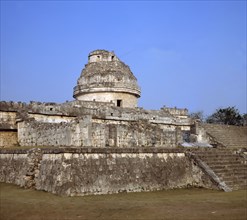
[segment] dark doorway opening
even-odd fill
[[[117,106],[120,107],[122,106],[122,100],[117,100]]]

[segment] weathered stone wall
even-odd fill
[[[197,167],[192,163],[183,150],[175,149],[171,150],[165,149],[138,149],[130,148],[122,149],[112,148],[96,149],[84,148],[80,149],[72,148],[63,149],[39,149],[27,151],[23,150],[0,150],[1,167],[0,168],[0,181],[11,183],[26,187],[32,187],[39,190],[43,190],[57,194],[74,196],[78,195],[101,194],[124,192],[131,192],[146,191],[196,186],[197,187],[206,187],[211,188],[213,185],[206,175]]]
[[[181,133],[178,133],[175,126],[163,125],[150,123],[146,120],[132,121],[123,121],[105,120],[93,120],[92,127],[92,134],[91,138],[92,140],[91,144],[95,147],[99,146],[103,147],[107,146],[126,147],[137,147],[135,146],[144,147],[176,147],[178,140],[181,140]]]
[[[175,108],[164,107],[160,109],[162,110],[162,111],[170,113],[171,115],[176,116],[180,118],[187,118],[188,116],[188,109],[180,109],[175,107]]]
[[[114,105],[114,103],[102,102],[97,102],[81,101],[77,100],[77,101],[66,102],[61,104],[57,103],[49,103],[33,102],[33,101],[27,104],[28,103],[18,102],[6,102],[4,101],[0,102],[0,113],[3,112],[13,114],[19,113],[21,114],[17,117],[24,117],[23,113],[28,114],[38,114],[48,116],[68,116],[70,117],[81,116],[85,114],[97,114],[98,110],[102,109],[109,108]],[[1,117],[0,121],[1,120],[5,118],[7,119],[8,117]]]
[[[89,58],[89,62],[82,71],[80,76],[77,82],[77,86],[74,88],[74,92],[73,97],[79,100],[93,101],[94,100],[104,102],[112,102],[118,106],[133,108],[137,107],[137,98],[139,98],[141,92],[139,87],[137,84],[137,80],[133,74],[128,66],[118,59],[114,53],[106,51],[101,50],[97,50],[90,53]],[[119,102],[117,105],[117,100],[122,100],[122,106]]]
[[[215,143],[212,142],[210,137],[208,136],[206,131],[202,126],[200,122],[196,122],[192,125],[191,126],[191,131],[190,138],[190,142],[205,143],[209,143],[214,145]]]
[[[0,131],[0,147],[6,147],[17,146],[18,144],[17,131],[15,130],[3,130],[5,131]]]
[[[31,113],[33,114],[29,114],[29,117],[33,118],[38,122],[55,123],[70,122],[76,118],[74,117],[72,117],[60,115],[51,115],[37,114]]]
[[[189,132],[191,122],[186,114],[186,110],[181,110],[177,109],[173,111],[166,108],[159,110],[144,110],[140,108],[122,108],[110,106],[111,103],[78,101],[68,102],[62,104],[31,102],[30,104],[10,102],[0,102],[2,114],[0,132],[6,130],[17,131],[19,144],[22,146],[87,146],[97,147],[114,146],[120,147],[139,146],[174,147],[183,141],[182,138],[184,132]],[[7,143],[9,140],[6,135],[2,135],[2,146],[12,146],[12,142]],[[88,118],[86,123],[84,118]],[[105,106],[103,104],[110,104]]]
[[[87,101],[94,100],[97,102],[109,102],[111,101],[116,107],[117,105],[117,100],[121,100],[120,105],[118,106],[126,108],[132,108],[137,107],[137,99],[134,95],[126,93],[112,92],[108,91],[110,92],[101,92],[84,94],[83,96],[78,96],[77,100]]]
[[[60,123],[45,123],[33,121],[23,121],[18,123],[18,141],[21,146],[67,146],[82,146],[82,138],[80,134],[80,130],[78,126],[79,124],[75,122],[67,123],[62,122]]]
[[[1,163],[0,170],[0,180],[1,182],[12,183],[21,186],[25,186],[25,179],[28,174],[28,170],[29,166],[28,161],[27,152],[19,153],[11,152],[4,154],[0,154],[0,159]]]
[[[17,129],[16,120],[16,112],[2,111],[0,111],[0,130],[4,130]]]
[[[179,128],[173,125],[157,124],[148,122],[147,120],[129,121],[110,120],[94,119],[90,116],[84,116],[83,118],[71,120],[70,122],[50,123],[33,120],[27,120],[18,123],[18,141],[21,146],[66,146],[89,147],[107,147],[105,146],[116,147],[176,147],[178,143],[182,143],[182,134]]]

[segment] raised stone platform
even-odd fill
[[[145,148],[106,148],[102,149],[98,148],[71,148],[41,149],[37,148],[29,150],[25,149],[18,149],[14,150],[0,149],[0,156],[1,163],[0,174],[0,182],[13,183],[23,187],[46,191],[60,195],[79,196],[79,195],[100,194],[124,192],[133,192],[159,190],[176,188],[199,187],[216,188],[207,175],[188,158],[183,149]]]

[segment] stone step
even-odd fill
[[[242,135],[235,134],[233,135],[229,135],[231,136],[227,135],[227,133],[224,135],[219,132],[215,131],[213,132],[211,132],[218,136],[218,138],[231,140],[232,139],[243,142],[245,141],[245,137]],[[241,137],[243,139],[238,139]]]
[[[246,184],[244,185],[232,185],[231,187],[229,186],[232,190],[247,190],[247,185]]]
[[[224,146],[229,147],[227,144],[236,146],[240,145],[238,146],[246,145],[246,143],[241,141],[233,140],[232,139],[230,140],[218,138],[218,140],[217,141],[221,143],[224,143]]]
[[[215,170],[219,170],[223,169],[223,170],[225,169],[233,172],[236,171],[241,170],[246,171],[247,174],[247,166],[246,164],[242,164],[242,163],[240,164],[233,164],[229,165],[225,164],[218,164],[214,165],[212,164],[208,164],[208,166],[209,166]]]
[[[213,154],[207,153],[205,154],[201,153],[200,154],[196,154],[200,157],[204,157],[205,158],[212,157],[221,158],[219,157],[224,157],[228,158],[229,156],[229,158],[234,157],[239,157],[239,155],[235,154],[231,154],[227,153],[223,154],[224,153],[219,154],[215,154],[211,153]]]
[[[237,137],[240,138],[239,137],[243,138],[244,141],[245,138],[243,134],[239,134],[235,133],[234,135],[229,135],[229,132],[223,132],[226,134],[221,134],[223,133],[216,130],[213,131],[212,129],[210,132],[207,133],[211,133],[212,135],[212,133],[216,136],[218,136],[218,138],[222,138],[223,140],[223,138],[230,139],[230,138],[237,139]],[[243,140],[238,139],[238,141],[242,141]]]
[[[221,179],[223,180],[223,181],[229,184],[230,183],[234,182],[245,183],[247,184],[247,179],[244,177],[234,178],[226,177]]]
[[[222,181],[224,181],[227,186],[232,186],[236,185],[241,186],[246,186],[246,184],[247,186],[246,179],[245,180],[241,179],[240,180],[228,179],[223,180],[223,178]]]
[[[247,175],[246,170],[233,170],[235,171],[231,170],[218,170],[220,171],[214,170],[214,172],[218,175],[224,175],[233,176],[242,175],[246,177],[247,179]]]
[[[225,153],[218,154],[208,153],[204,154],[206,153],[197,153],[196,155],[200,157],[201,158],[224,158],[222,157],[227,158],[235,158],[233,157],[238,158],[239,156],[240,155],[226,153],[224,154]]]
[[[221,162],[217,161],[207,161],[203,160],[205,164],[206,163],[208,166],[212,167],[210,166],[214,167],[218,167],[216,166],[221,167],[219,166],[223,167],[232,168],[230,167],[234,168],[237,168],[238,166],[244,168],[246,168],[246,164],[240,162],[234,161],[219,161]]]
[[[247,168],[247,166],[244,164],[231,164],[230,166],[225,164],[207,164],[210,168],[214,170],[223,169],[241,169],[246,170]]]
[[[246,180],[238,180],[240,181],[232,180],[223,180],[227,186],[231,187],[236,186],[247,186]]]
[[[203,159],[201,160],[210,161],[219,161],[217,162],[227,161],[227,162],[231,161],[244,162],[244,160],[240,157],[205,157],[200,159]]]
[[[233,149],[202,149],[193,152],[212,169],[219,178],[226,183],[226,185],[233,189],[239,189],[246,188],[247,181],[247,162],[239,154],[235,153]],[[239,141],[236,145],[233,140],[229,141],[229,145],[234,146],[239,146]],[[224,141],[227,142],[226,138]]]
[[[246,137],[247,131],[247,127],[245,126],[236,126],[220,125],[216,125],[204,124],[203,126],[207,134],[208,134],[212,137],[218,142],[222,144],[227,147],[236,148],[246,147],[247,145],[247,135]]]
[[[222,148],[211,148],[204,150],[197,150],[198,153],[202,153],[215,154],[236,154],[236,150],[237,151],[235,148],[233,149],[225,147],[220,147]],[[211,149],[213,150],[210,150]]]
[[[230,188],[234,191],[237,190],[247,190],[247,186],[245,185],[240,185],[242,186],[237,185],[233,185],[231,186],[227,186]]]
[[[226,163],[207,163],[205,162],[207,165],[214,169],[247,169],[247,165],[242,163],[235,163],[235,162],[230,164]]]
[[[223,178],[232,178],[230,177],[235,178],[240,178],[238,179],[245,178],[246,180],[247,175],[244,173],[233,174],[233,173],[226,172],[224,173],[216,173],[217,175]]]
[[[239,174],[243,175],[242,174],[247,176],[247,174],[246,170],[242,169],[233,169],[235,170],[229,169],[214,169],[214,172],[220,175],[221,174],[237,175],[241,175]]]
[[[234,138],[220,138],[219,141],[221,140],[231,144],[234,145],[239,145],[246,144],[246,142],[244,141],[239,141],[238,138],[232,139]]]
[[[230,189],[234,190],[247,189],[247,185],[243,184],[239,184],[241,185],[234,183],[232,184],[226,184]]]
[[[208,152],[210,151],[201,152],[203,151],[199,152],[195,152],[195,154],[202,156],[226,156],[230,155],[229,156],[233,155],[238,156],[238,154],[237,154],[232,151],[228,152],[230,151],[217,151],[211,150],[213,151]]]
[[[247,190],[247,186],[240,187],[242,186],[238,187],[239,186],[235,187],[230,187],[233,191],[242,190]]]
[[[224,175],[226,176],[222,175],[224,176],[218,175],[220,179],[224,180],[222,181],[226,181],[230,180],[239,182],[242,181],[246,181],[246,176],[242,175],[234,176],[235,175],[230,176]]]
[[[232,178],[241,179],[247,179],[247,178],[246,174],[241,173],[243,174],[237,174],[223,173],[215,173],[219,178],[223,178],[224,179],[228,178],[228,179]]]
[[[202,160],[206,162],[207,163],[211,163],[212,161],[212,163],[216,162],[225,163],[223,162],[227,163],[232,162],[236,162],[242,164],[244,164],[244,161],[240,158],[203,158]]]
[[[219,165],[222,165],[226,167],[235,166],[242,165],[242,163],[240,163],[237,161],[226,161],[228,162],[224,161],[213,161],[207,162],[209,161],[204,161],[209,167],[213,166],[212,167]]]

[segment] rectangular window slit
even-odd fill
[[[122,100],[117,100],[117,106],[120,107],[122,106]]]

